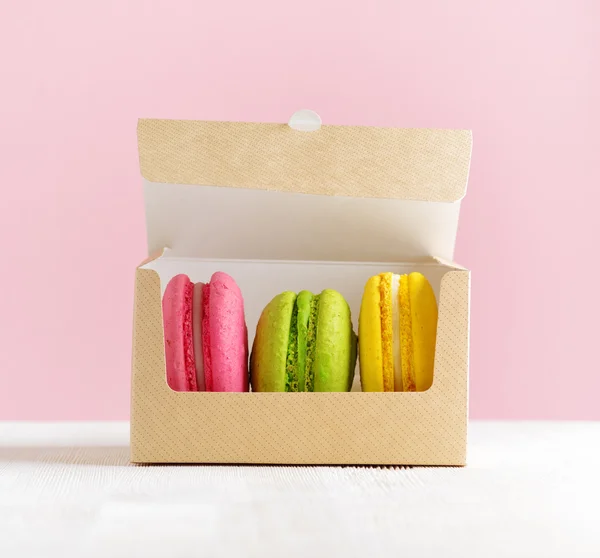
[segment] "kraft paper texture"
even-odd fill
[[[472,136],[470,131],[460,130],[404,129],[348,126],[324,126],[317,132],[299,132],[283,124],[266,124],[157,120],[145,119],[138,122],[138,135],[140,166],[143,177],[153,182],[250,188],[321,195],[406,199],[452,203],[465,195],[470,163]]]

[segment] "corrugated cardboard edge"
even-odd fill
[[[466,194],[472,147],[472,135],[470,130],[408,129],[356,126],[324,126],[316,132],[299,132],[284,124],[273,124],[142,119],[138,123],[138,143],[141,173],[148,182],[246,188],[321,195],[402,199],[438,202],[456,202]]]
[[[164,344],[162,322],[160,279],[156,271],[139,268],[136,273],[133,348],[131,438],[131,461],[137,463],[193,463],[411,465],[464,465],[466,460],[468,401],[469,312],[470,272],[465,270],[449,270],[441,280],[438,329],[433,387],[428,392],[405,394],[359,393],[273,394],[176,393],[168,388],[165,378]]]

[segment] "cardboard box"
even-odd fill
[[[136,271],[135,284],[131,416],[131,462],[146,463],[465,465],[467,440],[470,272],[452,262],[460,207],[468,179],[472,141],[470,131],[328,126],[312,131],[299,131],[286,124],[140,120],[138,127],[139,156],[144,185],[149,257]],[[361,393],[358,365],[352,393],[187,393],[171,391],[166,382],[161,297],[168,280],[177,273],[187,273],[193,281],[205,281],[218,269],[233,275],[244,295],[250,348],[259,316],[266,303],[279,291],[332,288],[342,292],[350,306],[356,332],[363,287],[370,276],[387,270],[400,273],[418,269],[430,279],[438,300],[439,314],[433,385],[426,393]]]

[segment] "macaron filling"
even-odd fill
[[[311,305],[313,294],[309,291],[303,290],[298,295],[296,299],[297,309],[298,345],[298,391],[304,392],[306,388],[306,379],[305,375],[306,369],[306,355],[308,327],[310,317]]]
[[[319,295],[314,295],[307,291],[302,291],[296,298],[292,311],[286,360],[286,373],[285,392],[294,392],[314,391],[314,378],[313,365],[315,356]]]
[[[298,336],[298,311],[297,300],[293,306],[291,319],[288,345],[286,361],[286,377],[285,392],[298,392]]]
[[[393,349],[394,387],[394,391],[403,391],[402,372],[401,346],[400,325],[400,275],[393,273],[392,278],[391,305],[392,303],[392,321],[393,337],[392,341]]]
[[[204,378],[205,386],[205,391],[213,391],[212,362],[211,360],[209,316],[210,284],[205,284],[202,288],[202,306],[201,329],[201,333],[203,357]]]
[[[202,339],[203,293],[204,283],[199,282],[194,285],[193,292],[192,315],[193,346],[195,361],[195,369],[198,391],[205,391],[204,360],[202,343]]]
[[[317,332],[317,321],[319,310],[319,305],[320,295],[314,295],[310,302],[310,310],[307,331],[306,346],[305,369],[305,391],[310,392],[314,392],[314,370],[313,366],[315,360]]]
[[[195,377],[194,354],[192,327],[193,283],[188,282],[185,287],[184,295],[183,338],[183,344],[185,363],[185,371],[188,391],[195,391],[196,386]]]
[[[408,392],[412,392],[416,391],[414,360],[412,323],[411,306],[409,283],[409,275],[402,275],[400,278],[399,298],[400,302],[400,344],[402,381],[403,391]]]
[[[393,340],[394,336],[393,325],[393,273],[383,273],[381,276],[380,288],[381,298],[381,324],[382,346],[382,362],[383,384],[384,391],[389,392],[394,391],[394,361]]]

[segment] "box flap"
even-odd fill
[[[234,187],[333,196],[368,197],[443,202],[456,202],[465,195],[469,171],[472,141],[471,131],[462,130],[414,129],[323,125],[319,130],[308,132],[298,131],[286,124],[195,121],[143,119],[138,122],[138,137],[141,174],[149,182]]]
[[[138,131],[140,161],[144,184],[149,253],[169,246],[171,255],[198,258],[369,261],[406,261],[434,255],[452,261],[461,201],[466,190],[471,154],[471,132],[458,130],[403,129],[345,126],[321,126],[320,120],[306,120],[305,110],[296,129],[290,124],[269,124],[157,120],[139,120]]]

